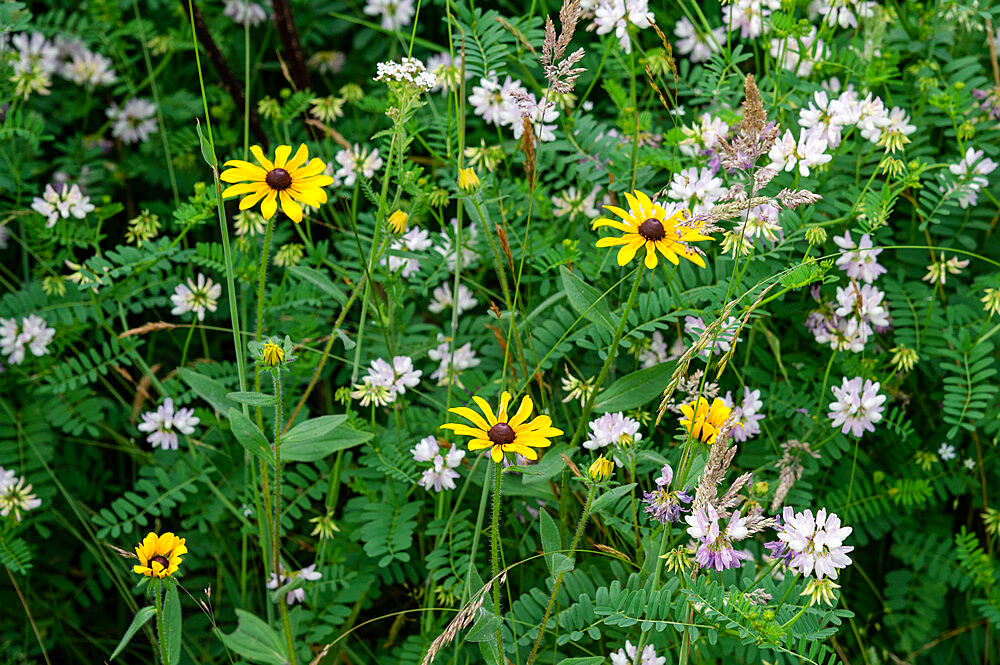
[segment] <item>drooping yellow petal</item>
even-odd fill
[[[459,435],[480,438],[487,434],[483,430],[471,427],[467,425],[452,423],[446,423],[440,427],[446,429],[450,429]]]
[[[673,249],[677,247],[676,243],[671,244],[662,240],[655,243],[656,247],[664,257],[674,265],[678,265],[679,261]]]
[[[318,207],[327,201],[327,196],[324,190],[317,188],[306,188],[302,189],[292,186],[287,191],[289,195],[304,204],[309,205],[314,207]]]
[[[267,172],[257,166],[245,162],[241,162],[242,166],[236,166],[220,173],[220,180],[229,183],[233,183],[249,181],[256,182],[262,182],[266,179]]]
[[[315,175],[309,177],[293,179],[293,185],[297,187],[323,187],[331,184],[335,181],[331,176],[323,175]]]
[[[637,251],[645,242],[641,236],[635,235],[631,236],[628,236],[629,242],[620,249],[617,256],[617,261],[620,266],[624,266],[633,259]]]
[[[513,452],[521,455],[530,460],[537,460],[538,456],[537,452],[527,445],[519,445],[518,443],[514,443],[503,446],[506,452]]]
[[[632,239],[640,236],[630,235],[625,236],[600,238],[595,244],[596,247],[607,247],[623,245],[630,243]]]
[[[496,463],[500,463],[503,458],[503,452],[500,445],[494,445],[490,452],[492,460]]]
[[[268,220],[273,217],[277,209],[277,191],[272,189],[267,192],[267,194],[261,204],[261,213],[264,218]]]
[[[282,210],[284,211],[286,215],[296,223],[302,222],[303,214],[301,206],[285,191],[280,191],[279,196]]]
[[[605,218],[599,218],[592,223],[592,229],[596,229],[601,227],[608,226],[625,233],[635,233],[635,227],[618,221]]]
[[[641,221],[637,222],[630,213],[616,206],[610,205],[605,205],[604,208],[617,215],[627,222],[632,223],[632,226],[637,226]]]
[[[469,450],[479,450],[488,448],[494,445],[493,442],[488,439],[472,439],[468,444]]]
[[[655,244],[651,242],[646,242],[646,254],[644,262],[645,266],[649,269],[653,269],[657,266],[658,262],[656,254]]]
[[[644,219],[650,218],[656,216],[656,211],[653,203],[647,195],[640,191],[635,191],[635,197],[640,205]]]
[[[641,224],[646,219],[645,212],[639,202],[633,194],[626,192],[624,195],[629,204],[631,216],[637,225]]]
[[[262,149],[258,145],[250,146],[250,150],[254,157],[266,171],[270,171],[275,168],[274,164],[264,156]]]
[[[259,187],[257,191],[244,198],[240,201],[239,208],[241,210],[245,210],[251,208],[255,205],[266,195],[273,190],[265,185]]]

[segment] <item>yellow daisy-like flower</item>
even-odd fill
[[[177,571],[182,560],[180,556],[188,552],[184,538],[177,538],[173,533],[169,532],[159,535],[151,531],[135,549],[140,564],[134,565],[133,569],[135,573],[151,577],[163,578],[172,575]]]
[[[247,195],[240,201],[239,210],[246,210],[261,202],[261,212],[265,219],[269,219],[275,214],[279,202],[284,213],[295,222],[301,222],[303,215],[300,203],[317,207],[327,201],[327,193],[321,188],[334,182],[333,178],[324,174],[326,164],[319,158],[309,159],[307,146],[302,143],[290,161],[291,146],[283,145],[276,147],[274,163],[265,157],[259,146],[252,146],[250,150],[260,166],[241,160],[229,160],[224,165],[230,168],[220,175],[221,180],[228,183],[237,183],[223,190],[223,198]]]
[[[468,446],[470,450],[480,450],[489,448],[492,460],[499,463],[507,452],[518,453],[531,460],[537,460],[537,452],[532,448],[543,448],[551,445],[549,438],[563,434],[562,430],[552,427],[551,417],[544,415],[539,415],[530,422],[526,422],[533,412],[533,402],[527,395],[522,399],[519,409],[512,417],[508,417],[508,406],[511,400],[511,395],[505,391],[501,395],[498,411],[495,415],[489,403],[477,396],[472,398],[486,416],[484,417],[469,407],[457,407],[449,410],[473,422],[474,427],[463,424],[447,423],[440,427],[453,430],[458,435],[473,437]]]
[[[408,214],[400,210],[396,210],[388,217],[387,222],[389,226],[395,233],[400,234],[405,230],[408,222]]]
[[[637,191],[632,194],[624,193],[630,207],[628,211],[609,205],[603,206],[624,221],[599,218],[593,224],[593,228],[608,226],[623,232],[624,236],[600,238],[596,243],[597,247],[621,246],[617,256],[617,263],[622,267],[633,259],[639,249],[645,245],[646,253],[644,263],[647,268],[652,269],[658,265],[657,250],[676,266],[679,262],[678,256],[684,257],[704,269],[705,263],[701,255],[687,247],[685,243],[713,239],[700,233],[700,228],[679,226],[687,211],[681,210],[668,217],[663,207],[651,201],[647,194]]]
[[[264,363],[270,367],[274,367],[284,360],[285,354],[282,347],[268,339],[265,343],[262,352],[262,358]]]
[[[714,444],[718,432],[729,416],[732,410],[722,399],[715,398],[710,407],[706,398],[700,397],[697,401],[680,407],[682,413],[685,417],[680,422],[694,437],[708,444]]]

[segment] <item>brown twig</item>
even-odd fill
[[[280,36],[292,79],[297,89],[302,90],[311,88],[310,79],[303,50],[298,35],[289,0],[272,0],[272,4],[275,14],[275,24]]]
[[[192,0],[179,0],[189,21],[193,13],[193,20],[198,41],[205,50],[207,55],[220,79],[223,87],[232,99],[236,108],[242,113],[245,107],[245,100],[243,88],[229,67],[227,62],[210,33],[198,5]],[[249,121],[250,129],[257,142],[266,147],[268,143],[268,139],[261,126],[255,111],[251,107]]]

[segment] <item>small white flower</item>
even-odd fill
[[[72,216],[78,219],[84,219],[88,213],[92,212],[96,207],[90,203],[89,197],[83,195],[76,183],[71,186],[66,183],[57,184],[54,188],[52,184],[47,184],[42,197],[34,197],[31,208],[47,218],[46,225],[50,229],[61,218],[67,219]]]
[[[90,88],[112,84],[118,79],[109,59],[100,54],[85,49],[74,55],[69,63],[64,66],[63,73],[64,77],[80,85]]]
[[[427,307],[429,311],[436,313],[440,313],[455,306],[450,283],[446,282],[442,286],[436,287],[433,292],[433,297],[431,302]],[[457,309],[458,316],[468,310],[472,310],[477,306],[478,302],[473,296],[471,290],[464,285],[460,283],[458,288]]]
[[[942,461],[949,461],[957,458],[955,446],[947,443],[942,443],[937,452],[938,455]]]
[[[220,284],[214,284],[212,280],[199,273],[197,277],[197,283],[189,277],[187,284],[182,283],[177,286],[171,300],[174,306],[170,313],[174,315],[182,315],[189,312],[195,312],[199,321],[203,321],[206,311],[216,312],[217,306],[217,300],[221,296],[222,288]]]
[[[193,434],[195,426],[199,424],[200,419],[194,415],[193,409],[187,408],[182,408],[175,411],[172,398],[166,398],[162,404],[153,412],[147,412],[142,415],[142,422],[138,425],[138,429],[149,434],[146,440],[154,447],[160,447],[165,450],[170,449],[175,450],[179,448],[177,433],[188,435]]]
[[[874,282],[881,274],[887,273],[886,269],[877,262],[877,257],[884,250],[873,248],[873,243],[869,234],[863,234],[858,244],[854,243],[850,231],[846,231],[844,236],[832,238],[835,244],[845,251],[836,261],[837,266],[846,273],[848,277],[868,283]]]
[[[245,0],[227,0],[224,15],[231,18],[234,22],[240,25],[254,27],[267,20],[268,15],[265,9],[260,5],[254,2],[249,2]]]
[[[434,349],[428,350],[428,357],[432,360],[439,362],[439,368],[431,374],[431,378],[437,381],[439,386],[451,383],[461,388],[462,384],[458,377],[459,372],[478,366],[480,361],[471,347],[471,342],[466,343],[452,352],[450,340],[444,339],[439,335],[440,344]]]
[[[454,480],[461,476],[449,466],[445,465],[445,460],[439,454],[434,458],[432,467],[424,471],[422,476],[418,483],[428,491],[440,492],[445,489],[450,490],[455,489],[456,486]]]
[[[674,33],[678,40],[675,45],[678,53],[688,56],[691,62],[701,62],[709,59],[710,55],[719,50],[721,44],[725,43],[725,29],[721,27],[712,30],[711,35],[706,35],[695,28],[694,24],[685,16],[675,24]]]
[[[272,572],[269,580],[266,585],[268,589],[275,590],[284,586],[297,578],[301,578],[306,581],[314,581],[322,578],[322,574],[315,570],[316,564],[315,563],[299,570],[289,572],[285,570],[283,564],[279,562],[279,575]],[[305,589],[301,586],[287,592],[285,599],[287,604],[291,605],[297,602],[304,602],[305,598]]]
[[[342,149],[335,156],[335,160],[340,166],[333,175],[336,184],[350,187],[354,185],[359,175],[366,179],[371,179],[384,163],[376,147],[371,153],[363,149],[356,142],[350,151]],[[332,164],[328,166],[328,171],[332,169]]]
[[[975,468],[976,464],[976,462],[971,458],[966,458],[963,463],[966,469],[971,470]]]
[[[106,114],[112,122],[112,135],[120,139],[126,144],[145,142],[150,134],[157,131],[157,123],[155,119],[156,107],[151,101],[143,98],[132,98],[121,108],[114,104],[106,110]]]
[[[380,26],[385,29],[394,30],[407,26],[411,23],[415,13],[413,0],[368,0],[363,12],[370,16],[380,16]]]
[[[435,436],[429,435],[418,442],[414,448],[410,451],[415,461],[420,462],[431,462],[439,453],[439,446]]]

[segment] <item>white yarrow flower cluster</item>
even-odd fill
[[[31,206],[33,210],[46,217],[46,227],[51,228],[61,218],[67,219],[71,217],[82,219],[95,209],[88,196],[84,196],[77,184],[57,183],[53,186],[50,182],[46,187],[42,197],[34,197]]]
[[[435,436],[431,435],[421,440],[410,452],[416,462],[431,463],[430,468],[425,469],[418,483],[428,491],[440,492],[444,490],[451,490],[457,488],[454,481],[460,476],[455,469],[460,466],[467,452],[453,445],[443,457],[440,453],[440,448]]]
[[[34,313],[22,318],[20,323],[15,319],[0,318],[0,353],[10,365],[17,365],[22,364],[29,350],[34,357],[40,357],[49,353],[48,347],[55,335],[55,328],[49,327],[44,319]]]
[[[221,284],[216,284],[210,279],[199,273],[196,281],[188,278],[187,283],[181,283],[175,288],[175,292],[171,296],[171,300],[174,306],[171,311],[172,315],[180,316],[192,311],[196,314],[198,321],[204,321],[206,311],[216,312],[217,302],[222,292]]]
[[[377,72],[374,80],[380,82],[390,82],[410,84],[422,91],[432,90],[437,84],[437,79],[436,75],[426,70],[423,62],[415,58],[404,57],[400,62],[387,61],[377,63]]]
[[[177,433],[189,435],[194,433],[194,426],[199,425],[200,419],[194,415],[193,409],[183,408],[175,410],[172,398],[166,398],[156,411],[145,412],[142,416],[142,421],[138,426],[139,430],[149,434],[146,439],[153,447],[160,447],[165,450],[177,450],[179,446]]]

